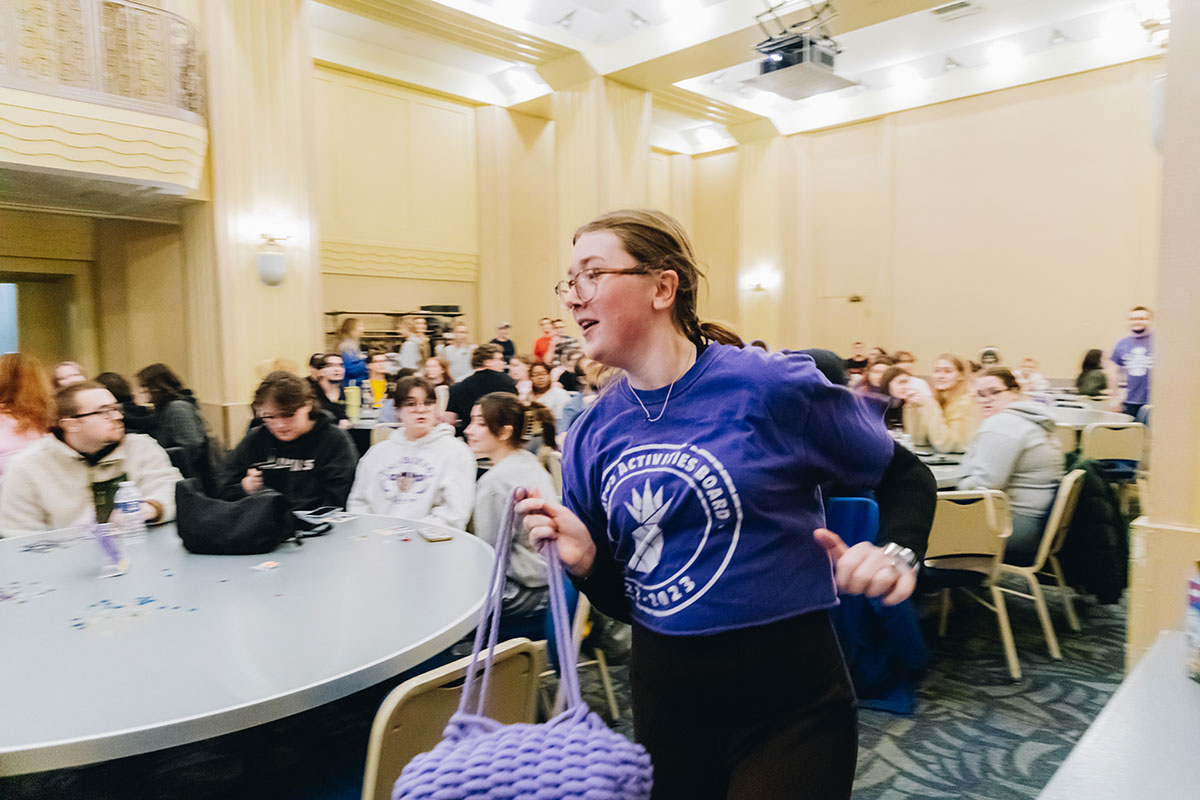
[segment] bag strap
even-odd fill
[[[526,489],[518,488],[511,493],[495,545],[495,557],[488,592],[476,630],[471,660],[457,713],[483,717],[498,636],[504,588],[513,540],[520,525],[516,504],[527,496]],[[546,562],[548,574],[548,591],[554,627],[562,686],[567,702],[567,712],[586,713],[587,709],[580,694],[576,656],[563,583],[563,570],[555,541],[545,541],[540,550]],[[482,676],[476,689],[476,677],[479,673],[485,630],[487,634],[487,651],[482,661]]]

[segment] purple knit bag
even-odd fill
[[[549,592],[563,690],[567,700],[566,710],[545,723],[503,725],[483,715],[498,633],[503,591],[513,538],[518,525],[515,504],[526,495],[524,489],[516,489],[510,498],[503,528],[497,541],[490,591],[477,626],[472,659],[458,710],[451,718],[441,742],[430,751],[412,758],[393,787],[392,800],[461,800],[469,797],[490,800],[568,800],[646,800],[650,795],[653,771],[645,749],[608,728],[585,704],[580,695],[575,647],[570,631],[561,564],[554,541],[541,547],[548,566]],[[485,629],[489,631],[486,658],[480,659]],[[481,660],[483,664],[482,678],[476,681]]]

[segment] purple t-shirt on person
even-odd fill
[[[565,504],[587,525],[598,547],[608,548],[623,566],[634,619],[646,628],[668,635],[699,635],[758,625],[837,605],[837,595],[828,555],[811,534],[825,523],[818,483],[833,479],[850,486],[875,487],[891,459],[894,447],[877,410],[846,389],[828,384],[808,355],[712,344],[671,388],[634,393],[625,379],[603,392],[572,428],[565,445],[563,472]],[[670,398],[662,418],[650,423],[638,397],[655,417],[662,408],[669,390]]]
[[[1133,405],[1143,405],[1149,403],[1149,393],[1150,375],[1153,367],[1152,334],[1148,332],[1126,336],[1121,339],[1114,348],[1110,359],[1124,370],[1126,377],[1126,394],[1125,403]]]

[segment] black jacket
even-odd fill
[[[342,402],[330,400],[324,391],[319,382],[309,378],[308,380],[318,404],[319,408],[331,414],[337,422],[348,418],[347,417],[344,406]]]
[[[348,435],[338,427],[330,415],[319,411],[315,415],[315,423],[312,430],[292,441],[284,442],[275,438],[266,427],[261,425],[250,430],[233,452],[220,489],[222,499],[235,500],[247,496],[240,483],[250,468],[266,463],[284,464],[290,467],[284,491],[295,509],[312,509],[324,506],[344,507],[354,479],[357,462],[356,452]]]
[[[485,395],[494,392],[518,393],[515,381],[506,374],[485,368],[479,370],[451,387],[447,406],[447,410],[457,415],[456,432],[460,437],[469,423],[471,410],[478,400]]]

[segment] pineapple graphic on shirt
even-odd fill
[[[637,572],[647,573],[653,570],[660,561],[663,545],[663,534],[660,523],[674,498],[663,499],[663,490],[661,486],[655,493],[647,479],[641,493],[635,488],[632,494],[632,503],[626,502],[624,506],[639,525],[632,533],[635,543],[634,553],[627,567]]]

